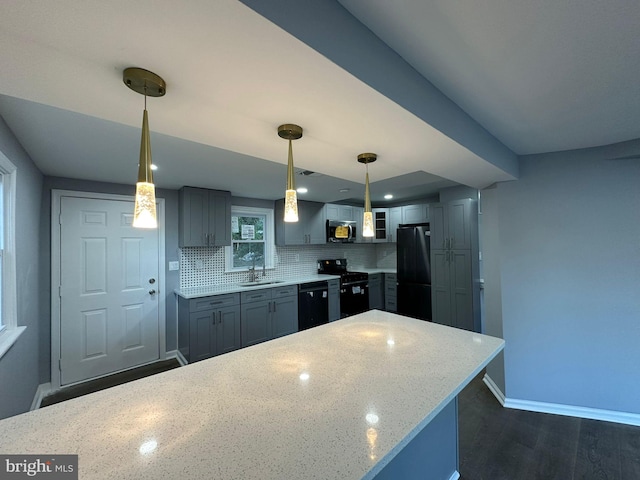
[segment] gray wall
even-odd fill
[[[489,299],[489,289],[485,293],[486,302],[495,300],[501,304],[505,350],[506,394],[507,398],[562,404],[633,413],[640,413],[640,241],[640,163],[639,159],[609,160],[614,157],[640,153],[640,139],[606,147],[521,157],[519,181],[498,184],[496,191],[496,201],[483,204],[483,215],[495,215],[498,232],[490,239],[485,236],[485,247],[498,254],[501,299]]]
[[[51,193],[53,189],[128,195],[134,196],[135,192],[135,185],[124,185],[55,177],[45,177],[42,198],[42,207],[39,213],[41,217],[41,235],[40,249],[42,280],[40,292],[40,303],[43,314],[39,342],[39,348],[41,353],[39,372],[40,383],[50,382],[51,365],[50,356],[51,349],[50,280],[51,254]],[[156,193],[157,198],[165,198],[165,272],[166,286],[164,290],[166,310],[166,351],[177,350],[177,304],[173,290],[179,287],[179,271],[168,271],[168,261],[179,261],[178,244],[178,191],[158,189]]]
[[[44,313],[37,299],[37,294],[45,285],[41,271],[38,252],[40,207],[43,177],[7,126],[0,117],[0,151],[17,167],[16,250],[17,288],[17,303],[18,325],[27,327],[18,340],[0,360],[0,419],[25,412],[29,409],[39,383],[38,368],[39,350],[38,345],[40,323]]]

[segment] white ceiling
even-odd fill
[[[497,0],[487,1],[467,0],[338,0],[341,4],[425,77],[509,148],[519,155],[592,147],[640,138],[640,3],[636,0]]]
[[[303,138],[293,143],[296,167],[319,172],[321,176],[297,177],[299,185],[308,184],[312,201],[336,201],[362,198],[363,166],[355,161],[358,153],[374,151],[380,158],[370,168],[373,201],[392,191],[398,199],[425,196],[458,182],[478,188],[512,177],[391,101],[280,28],[236,0],[194,0],[177,3],[173,0],[100,1],[92,0],[3,0],[0,10],[0,113],[44,174],[130,184],[136,176],[143,98],[123,86],[122,69],[131,66],[147,67],[167,81],[167,96],[148,100],[154,162],[160,167],[154,178],[160,187],[170,188],[191,185],[232,190],[234,195],[273,199],[282,197],[287,146],[275,133],[280,123],[297,123],[305,129]],[[638,10],[625,0],[585,10],[580,2],[535,2],[546,12],[540,12],[524,0],[477,5],[472,1],[438,2],[375,0],[341,0],[343,4],[418,70],[516,153],[574,148],[640,137],[640,85],[630,72],[639,72],[637,36],[632,38],[630,24],[638,25]],[[595,30],[600,41],[588,38],[587,32]]]

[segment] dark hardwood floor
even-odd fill
[[[482,381],[483,372],[468,385],[459,396],[459,451],[461,480],[640,480],[640,427],[624,425],[600,421],[503,408]]]
[[[46,396],[41,403],[41,407],[45,407],[57,403],[118,385],[181,366],[176,359],[171,359],[157,362],[93,380],[69,387]]]

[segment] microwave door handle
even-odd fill
[[[351,224],[348,225],[349,231],[348,239],[353,239],[353,228]]]

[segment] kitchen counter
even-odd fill
[[[334,275],[308,275],[306,276],[294,277],[281,281],[279,280],[275,283],[247,286],[242,286],[238,284],[227,284],[213,285],[198,287],[193,287],[173,290],[178,295],[187,299],[197,298],[215,295],[240,292],[268,288],[320,281],[325,281],[331,279],[338,279],[341,277]]]
[[[374,268],[354,267],[350,266],[349,269],[350,271],[363,272],[361,273],[376,274],[381,273],[392,274],[396,274],[398,269],[394,268]]]
[[[503,348],[504,340],[378,311],[365,313],[58,404],[0,421],[0,451],[4,454],[79,454],[79,479],[303,479],[344,480],[381,477],[406,452],[418,459],[409,446],[434,424],[447,407],[455,404],[457,394]]]

